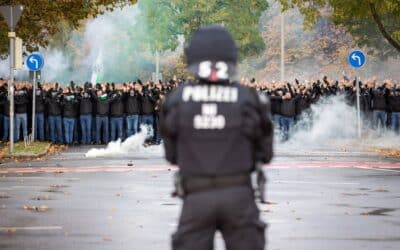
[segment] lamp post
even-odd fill
[[[10,144],[10,153],[13,153],[14,149],[14,80],[15,58],[15,43],[16,37],[15,30],[16,24],[17,24],[23,10],[23,5],[16,5],[14,6],[0,6],[0,12],[3,16],[10,30],[8,34],[9,40],[10,38],[9,49],[10,75],[9,84],[9,89],[10,111],[10,127],[9,125],[10,130],[9,134]]]

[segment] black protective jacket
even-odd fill
[[[173,164],[177,164],[183,177],[200,176],[208,176],[208,177],[249,173],[254,170],[255,162],[268,163],[272,157],[272,135],[273,127],[270,115],[270,110],[268,98],[262,94],[258,95],[257,91],[235,83],[231,84],[225,83],[215,84],[199,84],[189,83],[182,85],[168,95],[161,108],[160,117],[160,130],[164,143],[167,160]],[[204,93],[199,95],[195,93]]]
[[[71,94],[67,95],[65,95],[62,102],[63,110],[63,117],[68,118],[77,118],[78,116],[78,110],[79,104],[78,99],[75,95]]]
[[[53,91],[49,91],[47,95],[46,100],[48,115],[51,116],[58,116],[62,114],[62,96],[59,92],[52,90]]]
[[[282,97],[280,96],[270,96],[271,112],[274,116],[275,114],[280,115],[281,113]]]
[[[0,103],[2,114],[6,116],[10,116],[10,103],[8,99],[8,91],[5,91],[0,94]]]
[[[386,88],[381,87],[371,91],[371,98],[372,96],[371,105],[373,110],[386,111],[388,108],[388,98],[389,90]]]
[[[141,97],[137,92],[133,92],[132,95],[130,93],[126,93],[124,98],[125,102],[125,113],[128,115],[139,115],[141,112]]]
[[[15,108],[15,112],[16,114],[20,114],[27,113],[28,109],[29,98],[27,92],[25,91],[15,91],[17,92],[14,97]],[[18,93],[19,92],[21,93]]]
[[[292,97],[294,98],[282,100],[281,109],[281,115],[288,117],[295,117],[296,115],[296,106],[298,98],[299,97]]]
[[[38,89],[36,90],[35,107],[35,113],[45,113],[46,101],[46,97],[44,91],[42,89]]]
[[[84,91],[79,98],[79,111],[80,115],[91,115],[93,112],[93,99],[91,93],[87,91]]]
[[[310,108],[311,104],[311,99],[310,95],[306,94],[303,94],[299,96],[296,107],[296,114],[300,114],[304,111]]]
[[[393,92],[393,94],[389,96],[389,107],[392,112],[400,112],[400,90],[397,90]]]
[[[145,115],[150,115],[154,113],[155,107],[156,97],[152,91],[148,90],[144,90],[142,96],[141,101],[142,99],[142,113]]]
[[[124,108],[123,95],[119,93],[113,93],[112,96],[112,101],[110,107],[110,116],[113,117],[122,117],[124,114]]]
[[[95,111],[97,116],[108,116],[110,112],[110,104],[112,100],[109,96],[105,96],[107,97],[96,97],[95,100],[96,104],[95,105]]]
[[[371,103],[371,95],[370,91],[366,88],[361,88],[360,91],[360,109],[365,112],[370,112],[372,110]],[[355,98],[356,100],[356,96],[355,94]]]

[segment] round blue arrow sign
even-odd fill
[[[362,51],[356,50],[354,51],[353,51],[349,54],[348,59],[350,65],[355,68],[359,68],[365,65],[366,59],[365,55]]]
[[[26,61],[26,64],[29,70],[33,71],[37,71],[42,69],[44,62],[43,58],[38,54],[32,54],[30,55],[29,55]]]

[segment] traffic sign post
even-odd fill
[[[44,62],[43,58],[38,54],[32,54],[26,59],[26,64],[29,70],[33,72],[33,80],[32,87],[33,91],[32,108],[32,141],[35,141],[35,131],[36,133],[35,126],[35,121],[36,115],[35,111],[36,103],[36,72],[41,70],[43,66]]]
[[[348,59],[349,64],[354,68],[358,69],[364,66],[366,62],[366,58],[364,53],[363,52],[358,50],[354,50],[349,54]],[[361,138],[361,123],[360,104],[360,94],[359,77],[356,77],[356,88],[357,108],[357,125],[358,137]]]
[[[33,71],[33,80],[32,87],[33,91],[32,106],[32,132],[31,130],[32,138],[33,143],[35,140],[35,135],[36,129],[35,125],[36,113],[35,106],[36,108],[36,71]]]
[[[0,6],[0,12],[3,16],[10,30],[8,36],[10,39],[10,50],[9,54],[10,70],[9,92],[10,106],[10,127],[9,125],[10,130],[9,134],[10,146],[10,153],[13,153],[14,149],[14,76],[15,54],[15,50],[14,48],[16,35],[14,31],[17,24],[22,13],[23,9],[23,5],[17,5],[13,6]]]
[[[43,67],[44,61],[41,55],[34,53],[36,54],[33,54],[29,55],[26,61],[26,64],[29,70],[34,71],[39,71]]]

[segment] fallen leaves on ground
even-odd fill
[[[1,192],[0,193],[0,199],[3,199],[10,198],[10,197],[7,193]]]
[[[389,213],[394,211],[397,209],[387,208],[378,208],[371,211],[365,212],[360,213],[360,215],[364,215],[369,216],[371,215],[376,216],[386,216],[388,212]]]
[[[33,197],[32,198],[31,200],[39,200],[37,201],[42,200],[52,200],[52,198],[50,196],[46,195],[43,196],[41,195]]]
[[[40,212],[47,212],[49,210],[48,206],[44,205],[38,206],[30,206],[24,205],[23,208],[25,210]]]
[[[47,154],[48,155],[52,155],[57,153],[68,148],[68,146],[64,145],[51,145]]]
[[[57,193],[63,193],[63,191],[58,188],[50,187],[49,188],[42,191],[42,192]]]
[[[384,189],[377,189],[372,192],[386,192],[384,193],[389,192],[388,190]]]
[[[8,234],[12,234],[16,233],[17,229],[15,228],[6,228],[2,230],[3,232]]]
[[[379,149],[375,150],[376,153],[389,157],[396,157],[400,158],[400,150],[398,149]]]
[[[60,184],[54,184],[49,186],[52,188],[65,188],[70,187],[68,185]]]

